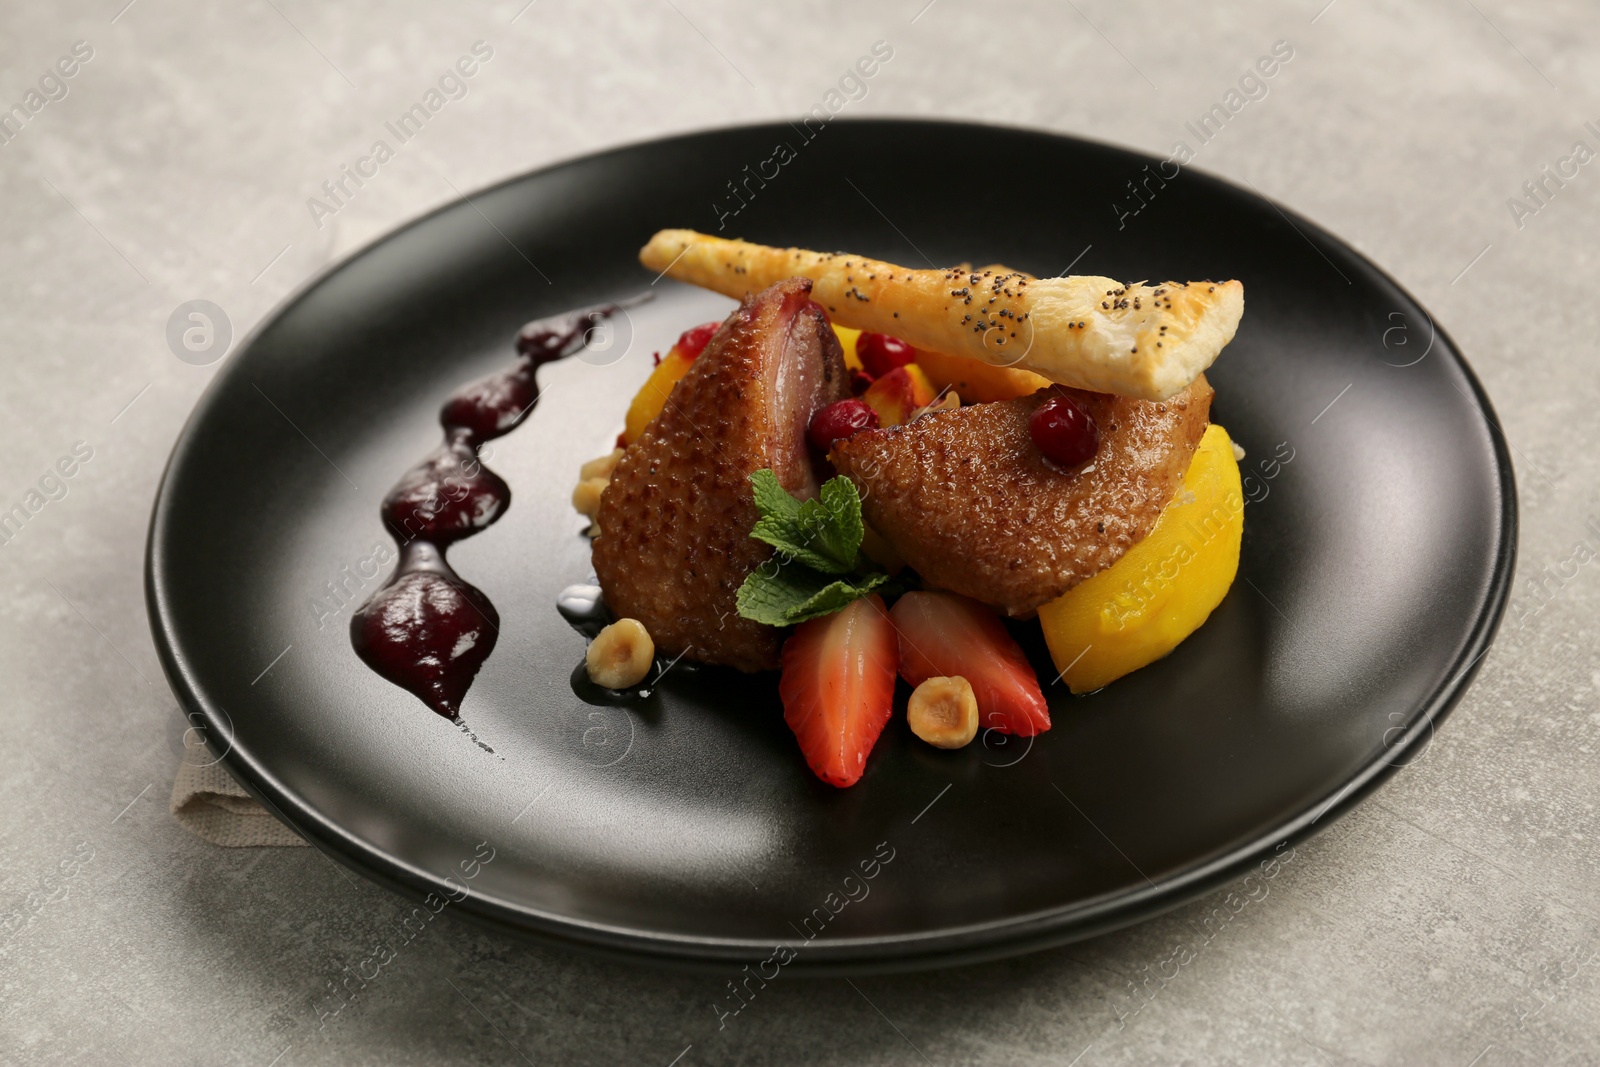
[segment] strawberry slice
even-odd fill
[[[962,677],[971,685],[978,705],[981,726],[1020,736],[1033,736],[1051,727],[1047,705],[1035,672],[1021,649],[992,610],[972,599],[945,592],[916,591],[901,596],[889,615],[898,635],[900,674],[914,687],[931,676]]]
[[[897,669],[897,641],[881,598],[873,595],[854,601],[838,613],[800,623],[784,644],[779,688],[786,723],[790,726],[812,771],[826,783],[840,788],[854,785],[862,776],[867,757],[891,716]]]

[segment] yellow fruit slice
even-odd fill
[[[856,350],[856,343],[861,331],[836,324],[831,325],[838,338],[844,353],[844,360],[848,370],[857,371],[864,369]]]
[[[915,363],[922,368],[933,385],[935,393],[949,387],[966,402],[996,402],[1029,395],[1051,384],[1049,379],[1025,369],[998,367],[972,359],[919,349]]]
[[[1038,610],[1050,654],[1071,692],[1093,691],[1168,654],[1201,625],[1226,594],[1237,574],[1244,510],[1240,476],[1229,434],[1215,423],[1205,432],[1181,487],[1159,517],[1151,532],[1113,565]]]
[[[880,426],[891,426],[909,422],[920,409],[933,402],[937,393],[925,373],[914,362],[892,370],[876,379],[859,398],[878,413]]]
[[[649,424],[662,410],[672,389],[690,368],[692,361],[681,356],[675,346],[661,361],[633,399],[626,414],[622,439],[626,446],[636,442]]]

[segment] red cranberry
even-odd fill
[[[813,415],[809,425],[808,437],[812,445],[825,453],[837,439],[850,437],[863,430],[877,428],[880,421],[875,410],[861,400],[852,398],[834,402],[820,409]]]
[[[699,355],[722,326],[720,321],[702,324],[686,331],[681,335],[675,347],[682,356],[691,361]]]
[[[859,397],[875,382],[875,377],[862,370],[851,370],[849,387],[852,394]]]
[[[915,359],[916,351],[910,344],[898,338],[887,335],[862,331],[856,341],[856,352],[865,370],[876,378],[896,368],[912,363]]]
[[[1030,435],[1034,444],[1047,459],[1062,467],[1076,467],[1092,459],[1098,450],[1099,438],[1098,428],[1089,414],[1072,397],[1058,396],[1047,401],[1035,410],[1029,420]]]

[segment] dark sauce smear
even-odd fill
[[[595,328],[619,311],[650,298],[648,293],[624,303],[595,305],[526,324],[516,335],[517,362],[505,370],[465,386],[448,399],[439,413],[445,441],[403,476],[383,501],[380,516],[401,549],[395,574],[351,618],[350,635],[356,653],[375,672],[412,693],[440,715],[455,721],[467,690],[498,641],[499,615],[485,594],[455,573],[444,557],[449,546],[490,526],[503,514],[512,499],[509,485],[477,459],[481,444],[510,432],[524,421],[540,396],[535,374],[540,367],[583,350]]]

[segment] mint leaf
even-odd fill
[[[750,536],[777,549],[780,558],[792,560],[823,573],[842,574],[851,569],[849,563],[842,564],[826,551],[826,545],[822,543],[816,532],[769,517],[762,517],[752,528]]]
[[[846,477],[836,476],[822,485],[817,499],[801,504],[801,520],[810,530],[813,522],[821,549],[843,565],[838,573],[852,569],[857,562],[864,529],[859,495],[856,486]]]
[[[750,475],[754,500],[759,512],[765,518],[792,520],[797,517],[801,506],[800,501],[784,490],[771,469],[761,469]]]
[[[737,612],[742,617],[766,625],[780,627],[789,625],[789,612],[794,606],[805,603],[815,597],[830,583],[831,579],[803,566],[780,567],[769,561],[750,573],[743,582],[736,595]]]
[[[825,483],[816,499],[800,502],[783,490],[771,470],[761,470],[751,476],[754,499],[761,514],[749,536],[777,548],[781,554],[814,569],[829,574],[846,574],[856,567],[863,530],[859,496],[854,485],[846,478],[837,476]]]
[[[749,536],[776,549],[774,556],[748,575],[738,592],[735,603],[741,616],[766,625],[785,626],[834,613],[887,583],[890,576],[865,566],[859,549],[864,529],[859,494],[851,481],[839,475],[823,485],[816,499],[801,502],[786,492],[770,469],[751,474],[753,497],[760,515]]]
[[[869,594],[888,581],[890,576],[881,572],[850,579],[837,579],[801,565],[788,564],[773,568],[765,565],[750,574],[737,592],[736,603],[739,616],[767,625],[787,626],[837,612],[853,601]]]
[[[787,614],[790,623],[795,624],[811,619],[836,613],[855,600],[867,596],[888,581],[890,576],[885,573],[878,572],[851,579],[833,581],[804,602],[790,608]]]

